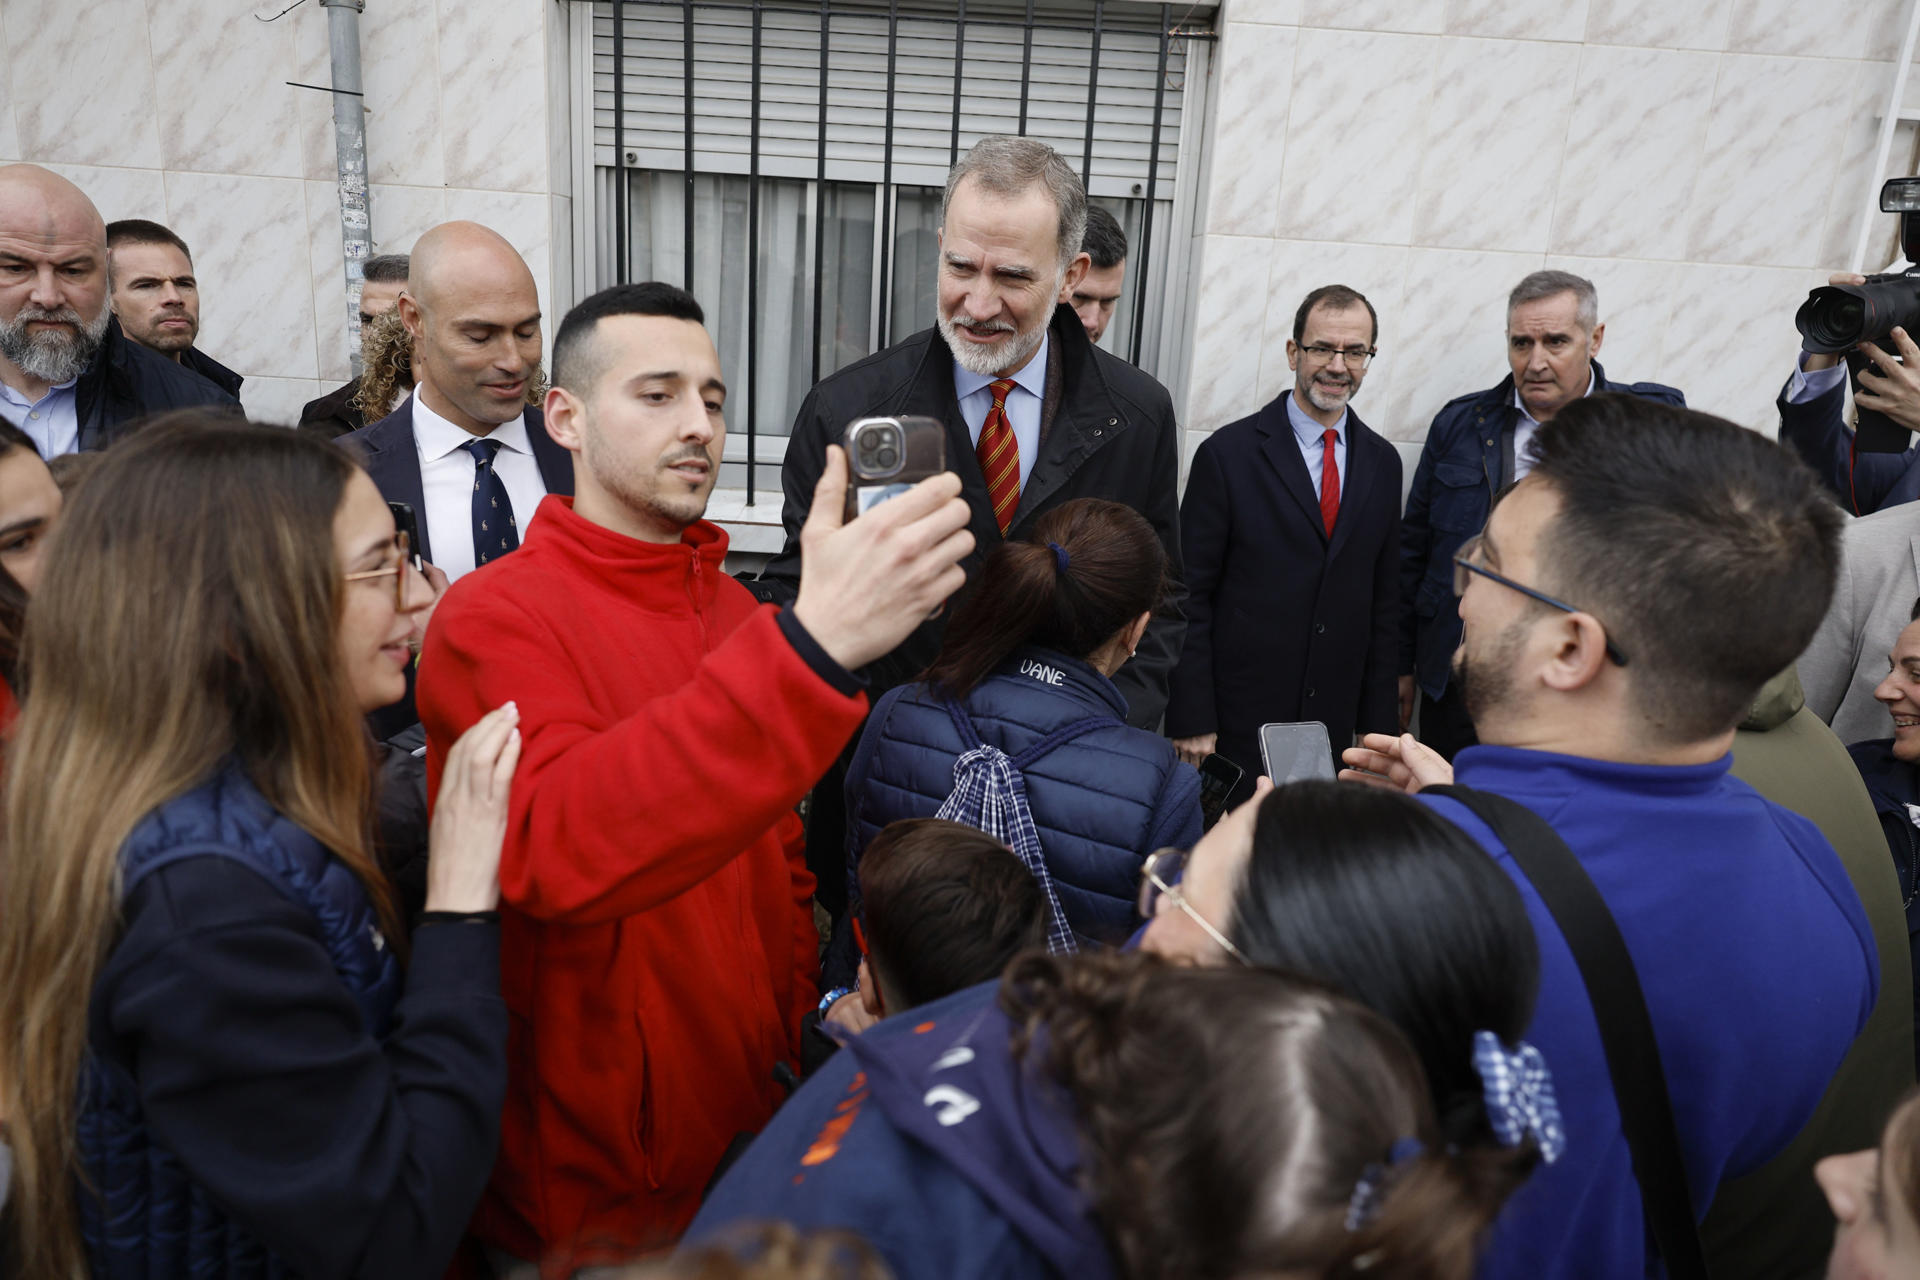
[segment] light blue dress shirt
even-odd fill
[[[38,401],[31,401],[10,385],[0,382],[0,415],[29,436],[46,459],[78,450],[77,378],[54,386]]]
[[[1307,466],[1313,493],[1317,499],[1321,493],[1324,450],[1323,436],[1327,428],[1307,414],[1299,405],[1295,392],[1289,391],[1285,398],[1289,420]],[[1349,414],[1345,408],[1333,429],[1337,434],[1334,453],[1339,491],[1343,497],[1347,471],[1347,430]]]
[[[1050,336],[1043,335],[1042,342],[1032,357],[1013,378],[1016,385],[1008,394],[1004,409],[1018,449],[1019,485],[1023,494],[1037,457]],[[954,366],[955,387],[962,415],[976,450],[993,399],[990,386],[997,378],[968,372],[956,362]]]
[[[1788,403],[1797,404],[1805,403],[1827,393],[1848,377],[1848,369],[1844,361],[1827,369],[1810,371],[1806,369],[1807,353],[1803,350],[1797,354],[1796,368],[1787,385],[1784,397]]]

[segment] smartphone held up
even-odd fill
[[[850,468],[843,519],[851,520],[876,505],[907,491],[918,483],[946,470],[945,426],[929,416],[872,416],[855,420],[845,430],[843,441]]]

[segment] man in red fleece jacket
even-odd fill
[[[545,423],[553,439],[576,455],[576,496],[543,501],[519,549],[459,581],[438,606],[420,664],[419,697],[432,795],[448,748],[490,706],[518,702],[523,740],[502,861],[502,990],[511,1014],[508,1087],[499,1160],[473,1229],[496,1259],[537,1261],[547,1277],[672,1240],[685,1227],[729,1142],[764,1125],[783,1094],[773,1070],[797,1060],[800,1019],[814,1004],[817,942],[795,805],[858,729],[868,703],[853,670],[892,648],[964,581],[958,562],[973,546],[957,477],[942,475],[842,526],[845,456],[831,458],[803,536],[804,576],[791,610],[762,606],[721,570],[728,535],[702,518],[721,460],[725,388],[698,302],[679,289],[657,283],[605,289],[574,308],[556,335]]]

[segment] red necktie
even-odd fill
[[[1019,502],[1019,461],[1018,446],[1005,413],[1005,398],[1016,383],[1011,379],[1002,379],[991,383],[992,405],[984,421],[976,447],[976,456],[986,481],[998,528],[1004,537],[1009,528]]]
[[[1333,429],[1327,429],[1323,434],[1323,462],[1320,501],[1320,509],[1326,533],[1330,538],[1335,527],[1340,499],[1340,479],[1335,452],[1338,433]]]

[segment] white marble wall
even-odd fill
[[[1504,374],[1504,294],[1523,274],[1544,266],[1571,269],[1596,281],[1607,326],[1601,359],[1612,377],[1677,384],[1694,405],[1773,433],[1772,401],[1799,344],[1791,315],[1808,288],[1845,263],[1870,186],[1868,168],[1907,10],[1905,0],[1563,0],[1536,6],[1497,0],[1225,0],[1208,127],[1210,154],[1194,246],[1196,326],[1185,415],[1189,449],[1214,428],[1250,412],[1291,386],[1283,349],[1299,299],[1314,286],[1339,281],[1364,291],[1381,312],[1380,354],[1355,407],[1372,425],[1398,440],[1418,440],[1447,399],[1492,385]],[[1889,172],[1911,172],[1913,129],[1901,127]],[[1894,219],[1887,216],[1877,251],[1891,254]]]
[[[330,83],[327,14],[311,0],[268,23],[284,0],[5,0],[0,6],[0,161],[31,160],[61,172],[87,190],[106,219],[143,216],[172,226],[192,247],[202,295],[201,348],[246,376],[243,401],[256,419],[291,422],[302,404],[348,378],[347,316],[330,94],[287,85]],[[407,251],[423,229],[450,218],[473,219],[501,231],[529,260],[547,313],[556,318],[572,300],[566,116],[554,107],[549,65],[563,66],[566,8],[551,0],[373,0],[360,22],[374,252]]]

